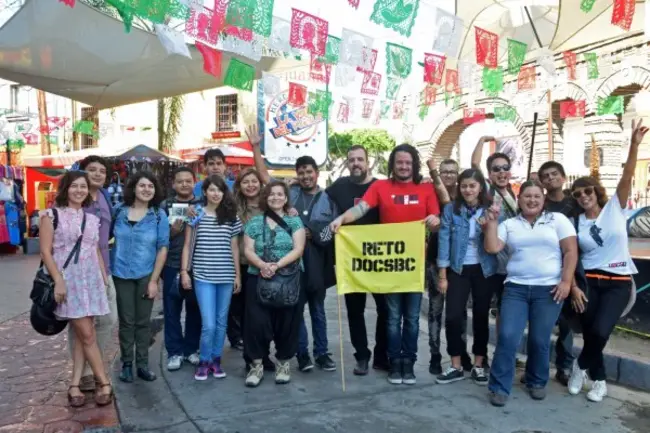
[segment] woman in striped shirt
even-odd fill
[[[221,366],[221,359],[226,333],[228,311],[233,293],[239,293],[241,285],[238,236],[243,228],[238,216],[235,201],[224,180],[218,176],[211,176],[203,182],[202,189],[204,200],[204,207],[198,210],[198,216],[195,222],[187,225],[181,265],[181,283],[184,289],[188,290],[192,288],[189,270],[193,272],[194,286],[202,318],[202,327],[200,343],[200,362],[195,374],[195,380],[206,380],[211,373],[216,379],[227,376]]]

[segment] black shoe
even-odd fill
[[[436,376],[441,374],[442,373],[441,362],[441,356],[439,355],[432,355],[431,358],[429,368],[429,373]]]
[[[307,354],[298,354],[296,357],[298,361],[298,367],[301,372],[307,372],[311,371],[314,367],[314,365],[309,355]]]
[[[505,395],[492,392],[491,394],[490,392],[490,402],[493,406],[498,407],[504,407],[507,402],[508,398],[509,397]]]
[[[402,369],[402,359],[396,359],[392,361],[390,367],[390,371],[387,379],[389,383],[394,384],[403,384]]]
[[[119,378],[122,382],[131,383],[134,381],[133,372],[133,367],[131,362],[127,362],[123,363],[121,372]]]
[[[569,376],[566,372],[566,371],[562,369],[558,369],[555,376],[556,380],[564,386],[568,386]]]
[[[156,380],[157,378],[156,374],[152,372],[149,368],[138,368],[137,371],[137,377],[145,381],[151,382]]]
[[[408,385],[412,385],[416,384],[416,377],[414,373],[414,360],[407,359],[402,361],[402,382]]]
[[[264,357],[262,362],[264,371],[271,372],[275,372],[276,368],[276,366],[274,362],[267,356],[265,357]]]
[[[465,378],[463,369],[456,369],[450,366],[440,375],[436,377],[436,382],[440,384],[446,384],[462,380]]]
[[[244,349],[243,340],[237,340],[239,341],[231,342],[231,347],[236,350],[240,350],[243,351]]]
[[[332,359],[329,354],[325,354],[318,356],[315,360],[315,364],[320,368],[325,371],[336,371],[336,364]]]
[[[486,386],[488,383],[488,378],[485,373],[484,368],[480,367],[474,367],[471,373],[471,377],[475,384],[482,386]]]
[[[377,370],[389,372],[390,370],[390,362],[387,360],[374,358],[372,368],[375,370]]]
[[[353,371],[353,374],[359,376],[364,376],[368,374],[369,367],[369,363],[367,359],[360,359],[362,360],[357,360],[356,365]]]
[[[463,370],[467,372],[471,372],[473,367],[473,364],[471,358],[467,352],[466,352],[461,355],[461,364],[463,368]]]

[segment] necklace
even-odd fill
[[[302,210],[302,214],[305,216],[308,216],[311,205],[314,200],[316,196],[317,195],[313,195],[307,206],[305,206],[303,212]],[[305,203],[304,194],[301,194],[301,202],[304,206]]]

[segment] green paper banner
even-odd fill
[[[309,92],[308,111],[311,114],[315,116],[321,114],[323,118],[328,118],[329,112],[330,107],[333,102],[331,92],[327,91],[319,90],[314,91],[316,92]]]
[[[622,95],[620,96],[610,96],[606,98],[598,98],[597,105],[597,115],[618,114],[623,114],[624,108],[624,99]]]
[[[508,70],[510,74],[518,74],[525,59],[527,51],[527,44],[512,39],[508,39]]]
[[[401,80],[391,77],[387,77],[386,98],[389,100],[396,100],[401,84]]]
[[[582,0],[581,3],[580,8],[583,12],[587,13],[591,11],[594,5],[596,0]]]
[[[255,78],[255,68],[234,58],[231,58],[224,80],[224,84],[237,89],[248,91],[252,91],[253,85]]]
[[[486,66],[483,70],[483,77],[482,83],[483,89],[488,96],[494,97],[498,96],[499,92],[503,91],[503,70],[500,66],[495,69],[491,69]]]
[[[388,115],[390,111],[391,107],[391,102],[389,101],[381,101],[380,116],[381,119],[388,119]]]
[[[75,122],[73,127],[73,131],[81,134],[97,136],[99,135],[95,129],[95,125],[93,121],[84,120]]]
[[[588,79],[595,79],[599,78],[598,60],[597,53],[585,53],[584,56],[586,63],[587,61],[588,73]]]
[[[421,105],[419,111],[418,116],[422,121],[427,117],[429,109],[429,106],[427,105]]]
[[[269,37],[272,29],[272,15],[274,4],[274,0],[230,0],[226,16],[226,22],[237,27],[249,29],[255,33],[265,37]]]
[[[339,63],[341,38],[336,37],[329,34],[326,45],[326,51],[325,55],[319,59],[322,63],[327,64],[335,64]]]
[[[418,12],[419,0],[376,0],[370,20],[389,29],[395,30],[403,36],[410,37],[413,26]]]
[[[514,107],[505,105],[507,106],[496,106],[494,112],[494,116],[495,120],[505,122],[515,122],[516,118],[516,110]]]
[[[388,42],[386,45],[386,71],[388,76],[394,76],[403,78],[407,78],[411,72],[412,64],[412,49],[399,45]]]

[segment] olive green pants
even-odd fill
[[[123,279],[113,276],[114,284],[115,284],[119,325],[119,340],[122,362],[133,362],[135,346],[135,363],[137,368],[148,368],[148,354],[151,336],[150,324],[153,300],[143,298],[147,293],[147,288],[150,278],[149,276],[138,279]]]

